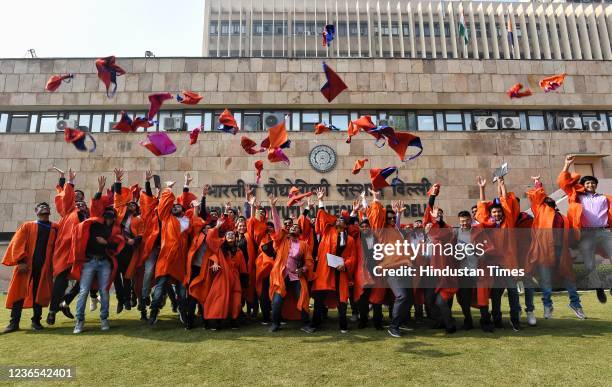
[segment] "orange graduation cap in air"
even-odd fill
[[[282,150],[290,147],[291,142],[288,138],[284,120],[280,123],[269,129],[268,137],[261,142],[261,148],[268,148],[268,160],[273,163],[276,162],[283,162],[288,165],[290,164],[290,160]]]
[[[196,93],[191,91],[182,91],[182,96],[181,93],[180,93],[176,95],[176,98],[178,102],[183,104],[190,105],[194,105],[199,103],[199,102],[203,97]]]
[[[201,125],[200,127],[194,128],[189,134],[190,141],[190,145],[192,145],[196,144],[199,134],[201,130]]]
[[[521,98],[525,97],[530,96],[532,95],[532,91],[528,88],[523,91],[520,90],[524,87],[521,83],[517,83],[511,88],[507,91],[507,94],[511,99],[516,98]]]
[[[74,145],[77,150],[81,151],[85,151],[94,152],[96,148],[96,142],[92,135],[89,133],[84,132],[80,130],[72,128],[65,128],[64,131],[65,141]],[[85,145],[85,140],[87,137],[90,139],[93,145],[91,149],[88,149]]]
[[[376,128],[376,125],[372,121],[370,115],[364,115],[355,120],[350,121],[349,123],[346,143],[350,143],[353,136],[357,135],[361,129],[365,131]]]
[[[259,184],[263,167],[263,161],[261,160],[257,160],[254,164],[254,166],[256,170],[256,184]]]
[[[172,99],[172,94],[165,92],[167,93],[155,93],[148,96],[150,103],[150,107],[147,116],[149,120],[153,119],[159,111],[163,103],[167,100]]]
[[[311,196],[314,193],[310,192],[307,192],[302,194],[298,188],[294,186],[293,185],[289,192],[288,198],[291,199],[287,202],[287,206],[289,207],[294,205],[303,199],[303,198]]]
[[[357,160],[356,160],[355,164],[352,170],[352,174],[356,175],[357,174],[359,173],[361,169],[365,166],[365,163],[369,160],[367,159],[359,159]]]
[[[324,123],[319,123],[315,125],[315,135],[316,135],[331,131],[338,131],[339,129],[333,125],[328,125]]]
[[[117,90],[117,84],[116,77],[123,75],[127,72],[115,63],[116,59],[115,56],[108,56],[110,57],[101,58],[97,59],[95,63],[97,70],[98,74],[98,78],[104,83],[107,93],[107,97],[112,98]],[[109,89],[111,84],[113,85],[113,89],[109,94]]]
[[[223,131],[227,133],[232,133],[234,136],[239,130],[239,128],[236,121],[230,111],[226,108],[219,117],[219,123],[222,125],[219,125],[218,130]]]
[[[241,146],[248,154],[253,155],[262,152],[263,152],[267,149],[263,148],[259,149],[260,150],[254,149],[257,144],[257,143],[246,136],[242,136],[241,139]]]
[[[540,80],[539,84],[540,86],[544,91],[546,93],[553,91],[557,89],[563,85],[566,75],[566,73],[562,73],[557,75],[545,78],[541,80]]]
[[[394,173],[397,173],[397,167],[393,166],[392,167],[382,168],[384,169],[376,168],[370,169],[370,173],[371,181],[373,189],[377,191],[385,187],[390,186],[390,184],[385,180]]]
[[[62,82],[69,83],[73,79],[74,75],[75,74],[66,74],[62,75],[54,75],[47,81],[45,89],[50,92],[54,92],[58,89]]]

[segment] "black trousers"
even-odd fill
[[[359,315],[360,326],[365,327],[367,324],[369,317],[369,298],[371,294],[372,288],[364,288],[363,292],[358,301]],[[373,320],[375,328],[382,328],[383,315],[382,308],[382,304],[372,304],[373,316]]]
[[[132,255],[133,250],[131,246],[127,246],[116,256],[117,262],[117,271],[114,282],[116,297],[119,303],[126,303],[131,302],[132,285],[130,279],[125,278],[126,272],[129,266]]]
[[[327,309],[325,303],[328,294],[333,294],[337,300],[337,306],[339,317],[339,326],[341,330],[348,330],[347,309],[347,303],[340,301],[339,284],[339,273],[335,273],[336,291],[317,291],[313,292],[314,304],[314,309],[311,327],[317,328],[320,326]]]
[[[196,308],[198,304],[197,300],[188,294],[188,289],[187,291],[186,308],[187,322],[188,326],[194,325]],[[191,266],[191,271],[190,282],[200,274],[201,267],[197,266]]]
[[[68,304],[78,295],[79,289],[78,284],[72,287],[68,293],[66,293],[69,283],[69,278],[70,268],[58,274],[54,279],[52,293],[49,310],[51,312],[55,312],[59,311],[60,307],[59,306],[62,301],[64,301]]]
[[[262,314],[262,322],[270,322],[271,314],[271,301],[269,297],[269,278],[265,278],[262,283],[262,292],[259,298]]]
[[[11,310],[11,314],[10,323],[18,326],[21,318],[24,301],[24,299],[14,302]],[[34,295],[34,300],[36,297],[42,268],[40,267],[33,266],[31,279],[33,288],[32,294]],[[40,322],[42,315],[42,306],[35,303],[34,301],[33,307],[33,311],[32,322]]]

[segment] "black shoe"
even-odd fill
[[[137,300],[136,294],[134,293],[132,293],[131,298],[131,307],[136,307],[138,303]]]
[[[397,328],[395,328],[389,327],[388,332],[391,336],[396,338],[400,338],[402,335],[401,331]]]
[[[69,306],[64,306],[60,308],[60,310],[66,317],[70,319],[74,319],[74,315],[72,314]]]
[[[268,332],[272,332],[270,333],[277,332],[280,328],[280,326],[275,324],[272,324],[268,330]]]
[[[47,325],[51,326],[55,324],[56,318],[55,319],[56,312],[50,311],[49,310],[46,320]]]
[[[495,328],[499,329],[503,329],[503,323],[501,318],[497,319],[494,319],[494,323],[493,323]]]
[[[466,319],[464,320],[463,329],[466,330],[472,330],[474,328],[473,321],[472,319]]]
[[[384,330],[383,326],[380,324],[375,324],[375,326],[374,326],[376,330],[380,331]]]
[[[448,334],[452,334],[456,332],[457,330],[456,326],[455,325],[451,325],[450,327],[445,328],[446,333]]]
[[[603,288],[598,288],[597,290],[596,288],[597,297],[600,303],[605,304],[607,301],[607,297]]]
[[[513,331],[517,332],[521,330],[520,321],[519,322],[518,318],[511,318],[510,320],[510,324],[513,330]]]
[[[145,304],[146,306],[150,306],[151,302],[151,298],[149,297],[147,297],[143,300],[145,300]]]
[[[172,303],[172,312],[174,313],[178,313],[178,305],[176,303]]]
[[[118,302],[116,310],[116,313],[119,314],[123,311],[124,307],[124,306],[122,302]]]
[[[31,326],[34,331],[39,331],[43,330],[43,326],[40,323],[40,321],[32,321],[32,322]]]
[[[132,307],[132,306],[131,302],[127,301],[129,302],[125,302],[124,306],[125,310],[130,311]]]
[[[148,321],[147,313],[146,309],[140,311],[141,313],[140,321]]]
[[[303,326],[301,329],[301,331],[306,333],[311,334],[315,332],[316,330],[316,329],[310,326]]]
[[[150,313],[150,316],[148,321],[149,323],[149,325],[154,325],[157,323],[158,319],[159,311],[156,309],[152,309]]]
[[[231,321],[230,319],[230,328],[235,330],[238,329],[239,329],[239,325],[237,320],[232,319]]]
[[[188,319],[187,320],[187,316],[183,307],[179,307],[178,309],[179,319],[181,323],[186,324]]]
[[[367,322],[359,321],[357,328],[360,329],[365,329],[367,326]]]
[[[487,332],[490,333],[494,332],[494,326],[493,324],[489,322],[490,323],[481,323],[481,328],[483,332]]]
[[[3,332],[5,334],[14,332],[19,330],[19,324],[9,323],[9,325],[7,325]]]

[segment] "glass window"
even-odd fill
[[[147,116],[148,112],[133,112],[135,113],[131,113],[131,118],[133,119],[137,117],[139,117],[143,118]],[[154,125],[149,128],[138,127],[137,132],[140,132],[155,131],[155,125]]]
[[[258,113],[245,113],[243,119],[243,130],[248,131],[257,131],[261,130],[262,126],[261,125],[261,115]]]
[[[446,112],[445,114],[446,126],[447,127],[445,127],[447,131],[462,131],[463,129],[462,114],[459,112]]]
[[[521,130],[526,130],[527,128],[527,117],[525,112],[520,112],[519,115]]]
[[[56,130],[56,125],[58,120],[56,114],[51,115],[43,114],[40,118],[39,132],[44,133],[54,133]]]
[[[30,118],[30,127],[29,132],[31,133],[35,133],[37,129],[38,120],[38,116],[37,114],[33,114]]]
[[[8,114],[4,113],[0,113],[0,132],[4,133],[5,132],[6,132],[8,120]]]
[[[291,114],[292,119],[292,123],[291,130],[293,131],[297,131],[301,130],[300,119],[300,112],[298,111],[293,111]]]
[[[212,123],[212,113],[210,112],[205,112],[204,115],[204,125],[203,127],[204,131],[211,131]]]
[[[462,115],[464,116],[465,126],[467,129],[468,130],[472,130],[472,115],[470,112],[466,112]]]
[[[164,121],[165,119],[171,117],[171,113],[167,111],[165,112],[160,112],[158,115],[158,126],[160,131],[165,130],[163,129]]]
[[[434,118],[433,113],[429,112],[418,112],[417,118],[418,128],[419,131],[433,131],[435,128]]]
[[[202,118],[201,114],[186,114],[184,118],[184,121],[186,126],[186,130],[190,131],[202,125]]]
[[[435,113],[436,117],[436,124],[437,130],[441,130],[440,131],[444,130],[444,113],[440,112],[437,112]]]
[[[407,130],[414,131],[418,130],[417,129],[417,118],[416,113],[412,112],[409,112],[407,116],[408,116],[407,123]]]
[[[336,113],[332,112],[331,119],[331,125],[333,125],[342,131],[346,131],[348,127],[348,125],[349,117],[347,113]]]
[[[304,131],[314,131],[314,125],[315,125],[321,121],[318,112],[303,112],[302,115],[302,123],[301,130]]]
[[[528,118],[529,126],[529,130],[544,130],[546,129],[544,117],[540,112],[540,114],[534,113],[529,113]]]
[[[388,119],[388,125],[398,130],[404,131],[408,130],[407,122],[406,120],[406,116],[400,112],[393,112],[389,114]]]
[[[105,113],[104,116],[103,131],[106,132],[110,131],[112,126],[116,121],[115,120],[115,114],[113,113]]]
[[[11,118],[10,131],[12,133],[26,133],[28,129],[28,123],[29,119],[28,115],[17,114],[13,114]]]
[[[79,115],[79,119],[78,124],[80,126],[84,126],[90,129],[90,123],[91,115],[89,114],[83,113]]]
[[[586,112],[582,113],[582,123],[584,128],[588,128],[589,121],[590,122],[594,120],[599,120],[599,115],[594,112]]]
[[[92,117],[92,121],[90,131],[93,132],[100,132],[102,128],[101,129],[102,121],[102,115],[100,114],[93,114]],[[41,132],[42,130],[42,122],[41,124]]]
[[[354,111],[350,112],[350,118],[351,120],[355,120],[359,118],[359,113]]]

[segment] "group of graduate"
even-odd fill
[[[346,333],[351,322],[361,329],[368,327],[371,310],[374,329],[383,330],[383,305],[389,306],[388,334],[400,338],[409,319],[422,320],[451,334],[458,328],[451,312],[455,295],[464,315],[463,329],[473,329],[472,307],[480,311],[480,326],[486,333],[503,327],[501,307],[502,294],[507,290],[512,330],[520,330],[521,308],[516,280],[507,277],[419,280],[394,277],[378,278],[373,274],[372,255],[374,244],[399,240],[451,242],[459,245],[489,239],[487,254],[506,268],[527,267],[528,275],[538,279],[546,320],[553,316],[551,275],[562,276],[570,298],[569,306],[578,319],[586,319],[575,284],[570,246],[579,250],[600,303],[607,299],[596,269],[595,250],[612,255],[612,196],[597,193],[597,178],[589,176],[582,177],[568,173],[574,157],[568,156],[557,183],[568,195],[569,209],[566,217],[559,212],[553,199],[547,196],[538,176],[533,178],[533,187],[527,193],[533,215],[521,212],[517,196],[507,191],[503,177],[497,180],[497,198],[486,199],[486,181],[479,177],[480,200],[477,205],[458,213],[459,224],[455,228],[445,221],[443,209],[434,204],[441,191],[438,183],[431,187],[424,218],[402,225],[403,202],[397,201],[388,209],[381,202],[381,191],[365,192],[352,203],[351,211],[335,216],[325,211],[325,189],[305,194],[294,188],[287,205],[300,207],[297,216],[281,220],[278,212],[279,198],[270,196],[268,211],[249,188],[243,208],[235,209],[228,202],[222,211],[207,210],[206,199],[210,186],[205,185],[198,196],[191,191],[189,172],[178,197],[173,190],[176,182],[166,182],[165,188],[152,187],[153,172],[146,171],[144,191],[138,185],[124,186],[124,171],[116,168],[113,188],[106,190],[106,177],[98,177],[98,191],[87,206],[84,192],[76,189],[77,173],[59,171],[55,208],[60,218],[58,224],[50,221],[51,205],[40,202],[35,209],[37,219],[19,226],[1,262],[14,268],[5,305],[12,311],[5,333],[18,331],[23,308],[33,308],[32,330],[42,330],[43,307],[49,307],[46,323],[54,326],[58,312],[75,321],[74,334],[83,332],[88,297],[91,311],[100,308],[101,330],[109,330],[109,289],[114,285],[118,314],[137,308],[144,323],[155,325],[167,299],[186,330],[199,326],[212,330],[259,321],[274,333],[288,320],[301,320],[301,331],[312,334],[328,322],[328,309],[337,309],[340,332]],[[525,286],[525,302],[528,325],[536,325],[533,287]],[[531,229],[531,242],[521,244],[512,233],[492,234],[492,230],[511,229]],[[449,261],[435,254],[419,256],[410,264],[442,265]],[[388,269],[405,264],[391,255],[378,263]],[[329,265],[329,254],[342,258],[342,264]],[[76,317],[70,311],[70,303],[76,298]],[[468,265],[474,260],[466,259],[455,265]],[[554,231],[537,234],[538,229]]]

